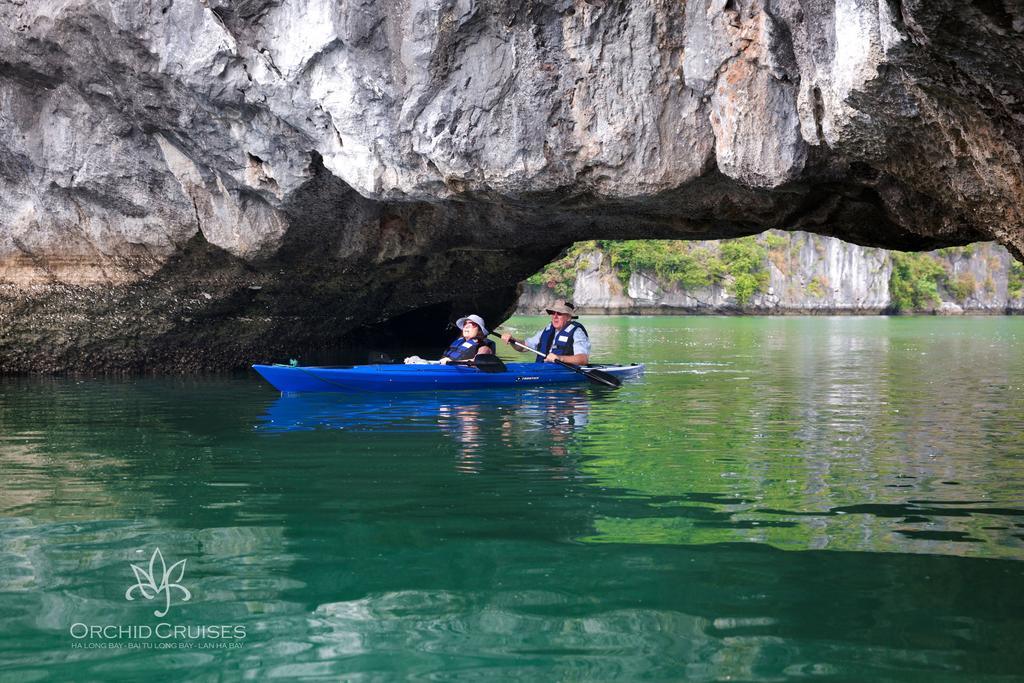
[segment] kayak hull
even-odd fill
[[[274,387],[283,393],[335,392],[368,392],[425,391],[501,388],[565,383],[570,384],[586,383],[591,381],[581,374],[555,364],[539,363],[508,363],[506,372],[486,373],[475,368],[457,365],[371,365],[336,367],[269,365],[254,364],[252,368]],[[594,366],[623,380],[638,377],[645,371],[642,364],[620,366]]]

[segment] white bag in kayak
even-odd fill
[[[404,364],[440,364],[440,361],[434,361],[423,359],[418,356],[411,356],[404,359]]]

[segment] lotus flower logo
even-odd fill
[[[190,591],[179,583],[183,578],[186,560],[182,560],[167,567],[160,549],[156,548],[150,559],[148,572],[135,564],[131,565],[138,583],[127,589],[124,597],[129,601],[134,600],[133,593],[136,589],[146,600],[151,600],[161,593],[165,594],[165,607],[163,611],[155,610],[154,615],[161,618],[166,615],[170,608],[172,588],[182,591],[182,601],[188,601],[192,598]]]

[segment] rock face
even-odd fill
[[[607,254],[598,249],[582,252],[576,259],[572,292],[562,293],[547,285],[526,285],[520,295],[516,313],[528,315],[538,314],[563,295],[570,296],[582,314],[831,314],[873,314],[895,312],[895,303],[889,289],[895,255],[885,250],[850,244],[838,239],[801,232],[782,233],[773,230],[774,246],[765,252],[762,268],[768,275],[763,290],[752,295],[748,301],[739,302],[726,276],[719,284],[689,288],[647,269],[624,273],[612,265]],[[950,314],[1024,314],[1024,297],[1019,288],[1020,275],[1011,274],[1013,259],[1005,249],[993,243],[984,243],[957,250],[942,250],[926,254],[944,274],[936,285],[937,298],[912,312]],[[696,243],[694,247],[715,250],[715,243]]]
[[[557,0],[547,3],[477,0],[31,0],[13,0],[0,7],[0,372],[222,368],[400,333],[440,342],[445,319],[472,307],[496,319],[514,305],[516,283],[573,241],[589,238],[718,238],[782,227],[835,235],[862,245],[919,249],[995,239],[1020,258],[1024,252],[1024,10],[1017,2],[982,0]]]

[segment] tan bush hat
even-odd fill
[[[576,313],[576,307],[572,302],[562,299],[558,299],[551,306],[545,309],[545,312],[549,314],[554,313],[570,314],[573,320],[579,317]]]
[[[457,328],[461,330],[467,321],[471,321],[477,325],[485,336],[489,334],[489,332],[486,327],[483,319],[479,315],[473,314],[457,320],[455,324]]]

